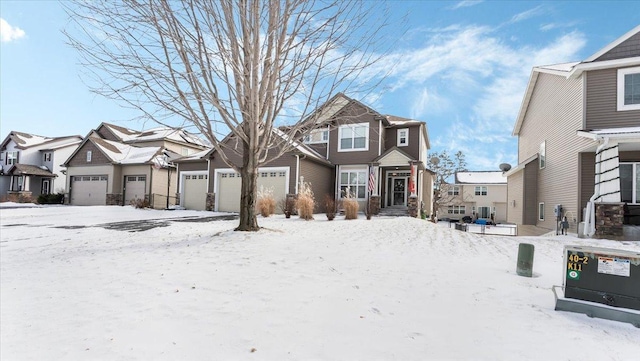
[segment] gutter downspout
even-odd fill
[[[596,187],[592,196],[587,204],[586,211],[584,229],[584,234],[591,238],[595,233],[595,200],[599,198],[600,196],[601,158],[602,150],[607,146],[609,142],[609,138],[605,136],[604,142],[597,147],[596,152],[596,160],[595,179]]]
[[[296,169],[295,188],[295,194],[298,194],[299,183],[298,181],[299,177],[300,159],[300,155],[296,154]]]

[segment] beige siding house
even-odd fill
[[[485,172],[456,172],[455,177],[455,183],[443,186],[443,193],[441,197],[442,202],[439,205],[438,218],[443,219],[447,218],[454,219],[461,219],[466,217],[471,220],[483,219],[489,222],[498,223],[502,223],[507,222],[507,181],[502,172],[484,171]]]
[[[507,220],[516,224],[533,225],[551,230],[557,228],[561,219],[566,216],[572,230],[577,231],[579,221],[595,224],[593,216],[584,216],[590,201],[594,201],[590,207],[601,212],[619,212],[620,224],[600,224],[600,234],[621,234],[623,221],[627,224],[640,223],[640,219],[635,218],[635,210],[640,204],[640,166],[640,32],[640,25],[584,61],[535,67],[532,71],[513,133],[518,139],[518,165],[508,172],[508,195]]]

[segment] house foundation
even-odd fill
[[[596,230],[595,237],[600,238],[623,237],[624,209],[624,203],[595,203],[596,225]]]
[[[215,205],[215,193],[207,193],[206,197],[206,201],[205,208],[207,211],[214,211]]]
[[[380,212],[380,200],[381,200],[379,195],[371,195],[369,201],[369,209],[371,213],[371,214],[378,215]]]
[[[410,196],[408,199],[407,203],[408,207],[408,213],[410,217],[414,217],[414,218],[418,216],[419,209],[418,202],[418,197],[416,196]]]
[[[112,194],[106,194],[106,205],[122,205],[123,200],[122,198],[122,194],[116,194],[110,193]]]

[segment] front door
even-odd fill
[[[407,178],[403,177],[402,178],[398,177],[392,177],[391,180],[391,188],[392,186],[391,195],[391,206],[406,206],[407,202],[406,192],[407,184]]]
[[[43,179],[42,181],[41,194],[50,194],[50,180],[48,179]]]

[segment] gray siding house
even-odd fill
[[[513,132],[518,138],[518,165],[508,172],[507,218],[510,223],[533,225],[551,230],[557,228],[559,219],[566,217],[575,233],[580,222],[585,222],[579,233],[600,236],[622,236],[623,225],[640,225],[640,25],[583,61],[537,67],[533,68]],[[562,210],[557,214],[558,204]]]

